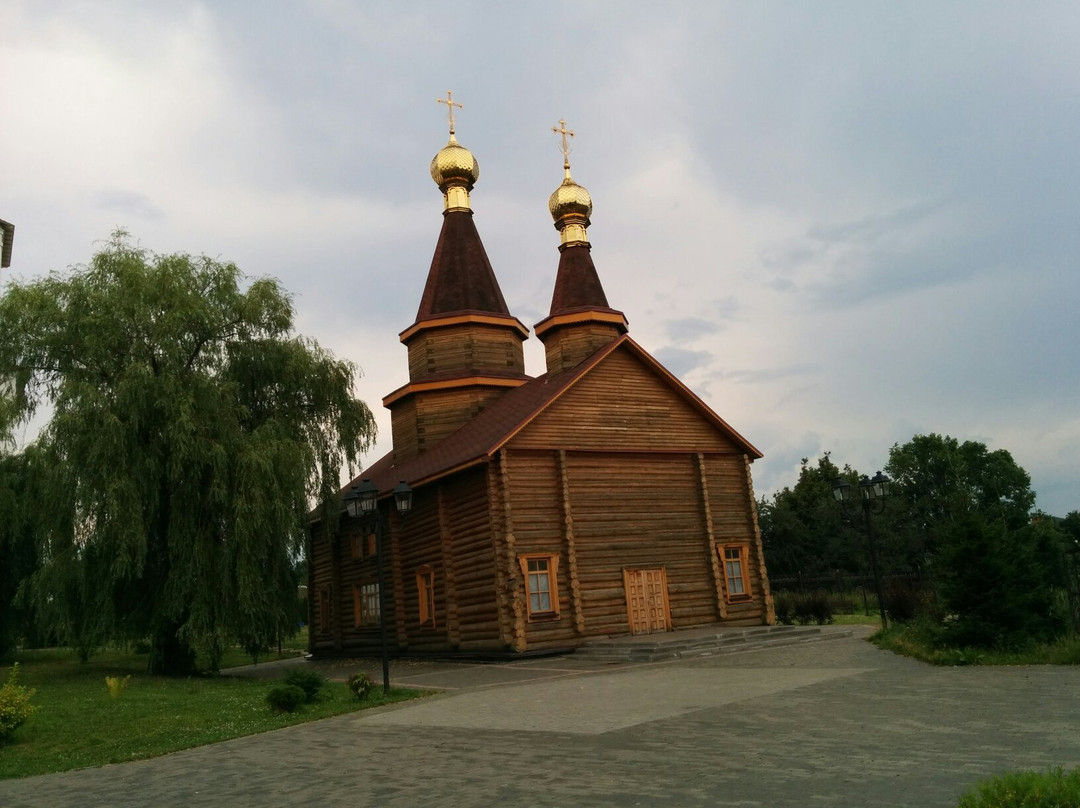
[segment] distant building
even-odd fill
[[[6,268],[10,266],[12,245],[14,230],[14,225],[6,221],[0,220],[0,268]]]
[[[562,182],[548,202],[562,238],[550,313],[533,330],[545,347],[547,372],[534,379],[525,373],[522,344],[530,332],[507,308],[473,221],[469,193],[480,172],[472,154],[455,140],[452,127],[450,141],[433,159],[430,173],[445,197],[443,223],[416,320],[399,336],[408,349],[409,382],[383,398],[392,415],[393,450],[362,474],[377,486],[387,520],[387,623],[397,650],[411,652],[528,651],[579,646],[590,637],[659,632],[710,624],[739,625],[772,624],[774,617],[749,468],[761,453],[631,338],[625,315],[609,305],[592,259],[586,232],[593,206],[589,193],[571,178],[568,157]],[[381,617],[375,540],[362,520],[345,518],[330,537],[315,523],[308,553],[311,652],[343,653],[377,646]],[[415,489],[412,512],[404,522],[393,509],[391,490],[403,480]]]

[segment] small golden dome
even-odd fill
[[[467,190],[471,190],[479,176],[479,166],[474,156],[469,150],[458,143],[453,133],[451,132],[448,144],[435,155],[430,164],[430,174],[435,183],[445,192],[447,186],[451,184],[460,184],[465,186]]]
[[[585,188],[574,181],[571,177],[569,167],[565,167],[565,179],[549,198],[549,210],[556,223],[568,216],[575,215],[585,218],[587,223],[592,211],[592,205],[591,196]]]

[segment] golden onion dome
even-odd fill
[[[565,179],[549,198],[549,210],[556,223],[568,216],[575,215],[588,219],[592,211],[592,203],[591,196],[585,188],[574,181],[570,173],[569,167],[565,167]]]
[[[464,184],[467,190],[471,190],[479,177],[479,166],[471,151],[459,144],[451,131],[448,144],[435,155],[430,164],[430,174],[435,183],[443,190],[450,184]]]

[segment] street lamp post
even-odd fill
[[[343,498],[346,509],[351,517],[373,519],[376,539],[377,573],[379,592],[379,617],[381,641],[381,657],[384,695],[390,691],[388,630],[387,621],[384,548],[385,523],[378,509],[378,487],[368,479],[364,479],[360,486],[351,486],[350,492]],[[402,480],[393,490],[394,502],[399,515],[404,518],[412,508],[412,489]]]
[[[882,628],[888,628],[882,582],[878,560],[876,537],[871,516],[876,504],[879,514],[884,508],[884,499],[889,493],[890,480],[879,470],[873,478],[868,478],[865,474],[861,477],[858,487],[867,530],[868,543],[871,563],[878,599]],[[848,504],[854,497],[851,484],[838,476],[833,485],[833,493],[836,500],[840,502],[846,513]]]

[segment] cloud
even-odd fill
[[[683,377],[700,367],[707,365],[712,359],[712,355],[707,351],[697,351],[684,349],[672,346],[667,346],[661,348],[653,353],[656,359],[677,377]]]
[[[686,317],[675,320],[670,320],[663,324],[669,337],[677,342],[689,342],[705,335],[712,334],[720,330],[721,326],[716,320],[707,319],[699,317]],[[728,308],[728,312],[732,314],[738,305],[733,302]],[[725,307],[721,306],[721,310]]]
[[[98,209],[141,219],[161,219],[164,215],[163,211],[155,205],[149,197],[141,193],[119,190],[103,190],[94,194],[94,204]]]

